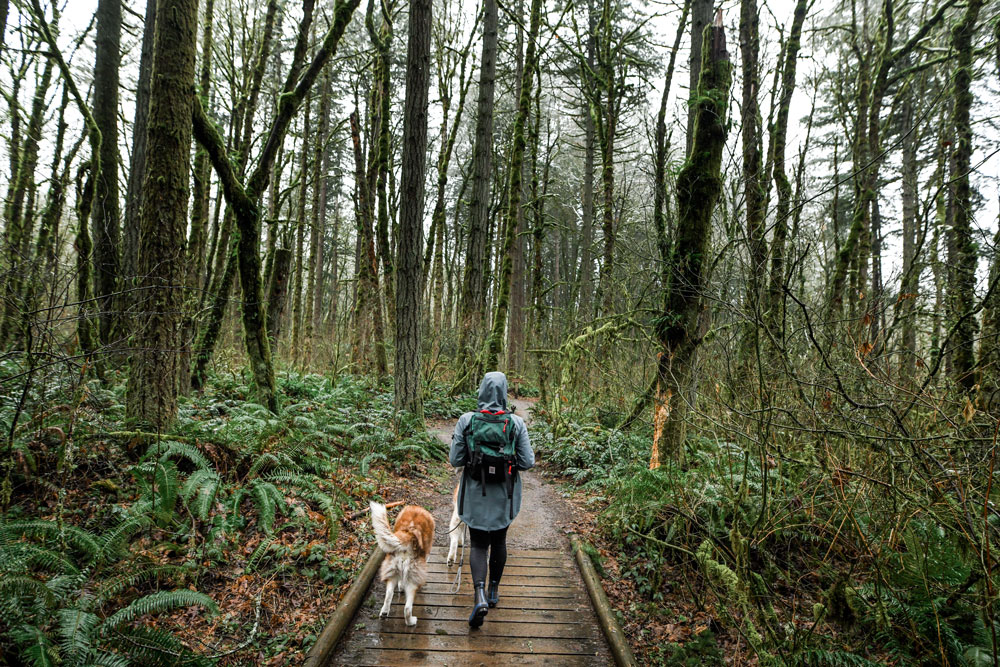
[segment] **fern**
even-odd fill
[[[57,624],[57,635],[64,660],[69,659],[76,663],[82,663],[81,659],[90,653],[94,637],[94,633],[100,621],[99,617],[92,613],[78,608],[66,608],[58,611],[56,616]]]
[[[35,520],[17,521],[4,524],[0,524],[0,539],[24,536],[49,538],[53,540],[71,545],[91,560],[96,557],[99,551],[99,544],[97,539],[89,532],[74,526],[39,519]]]
[[[362,476],[368,476],[370,466],[373,461],[380,460],[387,460],[386,454],[379,452],[371,452],[363,457],[359,465],[359,471]]]
[[[283,495],[273,483],[257,479],[250,484],[250,493],[258,512],[260,525],[264,532],[270,534],[273,528],[274,521],[278,511],[285,512],[287,504]]]
[[[197,605],[203,607],[213,614],[218,611],[217,605],[213,599],[205,594],[187,589],[180,589],[172,591],[159,591],[145,596],[134,601],[129,605],[108,617],[101,625],[102,632],[107,632],[147,614],[160,613],[178,608]]]
[[[196,469],[206,469],[211,468],[211,464],[201,451],[195,446],[191,444],[174,441],[163,441],[163,442],[151,444],[146,453],[144,458],[152,458],[157,457],[159,461],[164,462],[172,458],[177,458],[186,459],[192,463]]]
[[[21,656],[36,667],[53,667],[57,664],[58,654],[52,642],[42,630],[35,625],[25,625],[14,629],[11,633],[14,642],[22,648]]]
[[[217,473],[213,470],[202,469],[196,471],[189,476],[182,487],[180,493],[181,497],[194,516],[201,520],[207,519],[221,487],[221,481]]]

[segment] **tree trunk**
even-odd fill
[[[191,84],[195,75],[197,0],[160,0],[153,58],[153,70],[147,140],[148,154],[142,192],[139,287],[142,291],[140,325],[134,333],[134,349],[127,394],[127,413],[130,419],[159,432],[168,428],[176,416],[177,402],[178,324],[183,294],[179,287],[184,281],[184,250],[189,190],[189,157],[192,131]]]
[[[508,186],[508,198],[504,221],[505,231],[502,250],[499,258],[500,264],[496,304],[492,328],[485,350],[485,356],[481,367],[490,370],[497,368],[508,312],[513,264],[512,250],[517,238],[517,215],[521,204],[522,182],[522,163],[526,145],[525,130],[528,119],[534,74],[538,63],[538,38],[542,0],[532,0],[528,38],[517,112],[514,123]]]
[[[268,284],[267,311],[267,333],[272,346],[275,346],[280,335],[283,318],[287,302],[288,282],[292,257],[292,249],[284,247],[277,247],[275,251],[272,270]]]
[[[676,186],[678,209],[677,233],[672,253],[670,282],[664,287],[663,314],[659,321],[657,334],[663,348],[659,356],[654,425],[654,438],[651,467],[658,467],[662,462],[680,455],[685,437],[686,393],[692,377],[692,357],[701,340],[702,293],[710,266],[708,254],[713,210],[722,190],[721,165],[727,130],[726,106],[731,80],[731,74],[720,10],[714,25],[705,28],[701,53],[702,57],[698,87],[691,99],[691,106],[695,111],[694,135],[688,160],[678,175]]]
[[[322,291],[323,240],[325,235],[325,214],[327,191],[327,144],[329,132],[329,104],[331,92],[331,77],[329,67],[325,75],[319,110],[320,117],[316,144],[313,159],[312,182],[313,186],[311,208],[309,271],[306,289],[305,343],[304,362],[307,366],[312,360],[315,334],[319,327]]]
[[[712,19],[713,0],[692,0],[691,13],[691,30],[689,72],[689,91],[695,91],[698,87],[701,67],[703,62],[702,54],[703,32]],[[696,109],[691,105],[688,109],[686,155],[690,155],[694,134],[694,126],[696,114]]]
[[[303,325],[303,299],[307,297],[303,283],[306,268],[304,249],[307,213],[306,208],[309,165],[310,109],[311,105],[306,101],[300,148],[298,199],[296,211],[294,272],[293,293],[291,355],[295,365],[301,368],[302,352],[301,332]]]
[[[976,383],[974,344],[979,329],[973,312],[978,258],[977,245],[973,238],[973,217],[970,178],[973,135],[970,114],[974,98],[971,87],[974,72],[973,39],[979,14],[984,0],[969,0],[963,19],[952,29],[952,47],[957,59],[953,81],[952,96],[953,102],[951,123],[955,139],[950,161],[949,203],[952,213],[952,221],[948,252],[950,270],[948,287],[950,324],[955,327],[952,349],[952,372],[955,382],[966,391],[971,391]]]
[[[462,366],[472,365],[476,354],[475,341],[485,318],[485,296],[483,288],[486,271],[486,249],[490,199],[490,182],[492,175],[492,152],[495,76],[497,51],[498,19],[497,0],[484,0],[483,38],[473,155],[472,193],[469,208],[468,236],[461,302],[459,359]],[[480,370],[475,368],[470,377],[478,376]]]
[[[357,260],[357,295],[355,303],[355,339],[353,357],[356,364],[361,365],[368,358],[363,349],[370,326],[373,338],[372,343],[375,352],[376,372],[380,379],[387,373],[387,360],[381,308],[379,304],[378,275],[378,264],[372,227],[373,216],[371,196],[372,191],[366,179],[360,140],[360,131],[357,110],[351,114],[351,129],[355,160],[358,203],[357,210],[358,233],[357,238],[358,247]]]
[[[121,262],[121,275],[130,288],[138,274],[140,226],[141,189],[147,154],[147,130],[152,67],[152,57],[158,0],[147,0],[139,65],[138,85],[133,126],[132,148],[128,181],[125,202],[124,235]],[[126,302],[129,306],[128,311],[135,300],[135,294],[126,293]]]
[[[411,0],[410,8],[403,138],[401,188],[397,265],[400,277],[396,305],[395,405],[397,410],[406,410],[423,421],[420,375],[420,332],[423,273],[421,252],[423,225],[425,156],[427,140],[427,121],[432,13],[432,0]]]
[[[740,14],[740,46],[742,65],[742,105],[741,109],[743,173],[743,193],[746,210],[746,233],[749,265],[744,309],[746,316],[741,337],[740,356],[743,365],[749,364],[758,347],[759,326],[765,319],[762,312],[761,292],[765,282],[766,262],[765,219],[766,208],[765,197],[765,178],[762,161],[760,126],[760,113],[757,97],[760,91],[759,70],[759,45],[758,10],[756,0],[742,0]]]
[[[43,133],[47,94],[51,83],[54,66],[53,59],[46,59],[34,95],[26,133],[20,142],[21,151],[17,159],[17,170],[14,177],[13,192],[5,208],[6,227],[5,232],[7,278],[5,282],[3,320],[0,329],[0,347],[7,347],[12,335],[21,322],[24,305],[21,301],[22,280],[25,274],[22,249],[25,240],[30,240],[29,222],[31,215],[30,208],[25,204],[30,189],[35,179],[35,172],[38,166],[39,148]]]
[[[95,295],[99,312],[99,336],[102,344],[107,345],[112,339],[117,322],[114,314],[121,300],[116,298],[119,269],[119,246],[120,230],[118,190],[118,128],[117,124],[121,28],[122,18],[121,0],[99,0],[97,11],[96,52],[93,115],[102,136],[101,151],[101,168],[97,176],[97,192],[92,213],[94,230],[96,237],[94,260],[95,266]]]
[[[181,339],[181,347],[179,369],[179,391],[183,396],[191,390],[190,366],[195,332],[195,315],[202,298],[199,289],[204,271],[207,228],[210,209],[210,166],[207,153],[203,148],[197,147],[193,169],[192,206],[191,224],[188,240],[186,263],[187,292],[184,298],[185,305]],[[214,0],[206,0],[203,26],[202,51],[198,93],[205,108],[209,106],[211,64],[213,47],[212,34],[214,19]]]
[[[770,256],[770,273],[767,300],[764,310],[767,316],[767,325],[774,336],[779,336],[783,319],[784,303],[783,293],[784,285],[785,259],[789,213],[791,209],[791,188],[785,166],[785,155],[790,105],[796,82],[797,58],[801,43],[801,33],[809,4],[808,0],[798,0],[794,12],[791,30],[784,48],[784,62],[782,66],[781,91],[779,96],[777,117],[771,135],[769,160],[771,168],[771,176],[775,184],[778,199],[775,214],[775,219]]]

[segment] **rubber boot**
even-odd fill
[[[487,596],[487,601],[490,608],[496,607],[498,603],[499,597],[498,589],[499,585],[499,581],[490,581],[489,584]]]
[[[482,625],[489,608],[485,594],[485,582],[476,582],[475,587],[473,612],[470,615],[468,620],[470,627],[477,628]]]

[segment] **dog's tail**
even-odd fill
[[[377,542],[382,551],[388,554],[393,553],[401,549],[401,544],[399,540],[392,531],[389,524],[387,516],[386,507],[381,504],[370,500],[370,507],[374,531]]]

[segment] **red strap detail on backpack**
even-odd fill
[[[497,416],[505,414],[505,410],[499,410],[495,412],[493,412],[487,409],[483,409],[478,412],[494,416]]]

